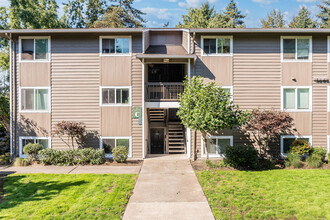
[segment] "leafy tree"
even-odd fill
[[[74,28],[72,27],[79,28],[84,28],[86,25],[84,14],[85,12],[84,13],[85,0],[72,0],[67,3],[64,3],[64,14],[62,18],[63,22],[69,27]]]
[[[283,28],[285,26],[286,22],[284,20],[284,16],[281,12],[280,10],[274,9],[274,10],[269,13],[268,12],[267,18],[261,20],[262,28]]]
[[[230,2],[223,13],[223,17],[227,28],[243,28],[245,27],[243,19],[247,16],[245,15],[243,15],[238,9],[238,8],[235,1],[234,3],[234,0],[231,0]]]
[[[87,21],[87,26],[89,27],[95,23],[93,22],[95,22],[100,19],[101,15],[102,15],[105,13],[106,9],[106,7],[105,9],[106,4],[105,0],[89,0],[87,3],[87,5],[86,16],[88,20]]]
[[[206,153],[208,158],[206,135],[211,132],[215,132],[226,128],[231,129],[236,126],[244,124],[248,116],[248,112],[244,112],[239,109],[237,105],[236,107],[231,100],[231,95],[213,82],[205,84],[203,84],[203,78],[199,76],[195,76],[184,81],[184,93],[180,95],[180,106],[177,113],[185,127],[192,129],[194,131],[200,131],[202,134]]]
[[[86,127],[82,122],[78,122],[62,121],[63,122],[59,122],[55,125],[55,129],[54,133],[59,136],[62,140],[64,142],[70,147],[72,147],[73,150],[74,148],[74,143],[75,141],[78,143],[86,133]],[[68,141],[64,141],[63,136],[66,136],[68,139]]]
[[[289,25],[290,28],[316,28],[317,26],[317,22],[312,20],[311,15],[311,14],[305,6],[303,6],[300,10],[297,16],[293,18],[293,19]]]
[[[321,21],[320,26],[322,28],[329,28],[330,26],[330,19],[329,21],[330,15],[330,0],[323,0],[322,4],[319,4],[318,6],[321,11],[320,12],[317,16]]]
[[[283,112],[271,110],[266,110],[254,109],[247,123],[243,127],[243,131],[245,132],[252,142],[259,146],[259,152],[261,156],[266,157],[267,155],[267,151],[269,151],[271,142],[277,141],[278,137],[283,134],[289,134],[293,129],[294,124],[293,123],[293,119],[287,112]]]
[[[217,14],[213,6],[212,8],[209,3],[204,3],[198,8],[189,8],[188,10],[188,14],[186,15],[182,15],[182,24],[180,21],[177,27],[194,28],[208,28],[211,22],[216,18]]]

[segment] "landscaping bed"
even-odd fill
[[[101,175],[93,174],[27,174],[23,175],[17,174],[7,176],[3,180],[3,188],[4,194],[0,196],[0,218],[9,219],[105,219],[121,219],[127,203],[136,182],[137,175],[131,174],[103,174]]]
[[[196,171],[197,176],[207,198],[216,219],[330,219],[330,170],[318,169],[311,170],[301,169],[283,169],[264,171],[250,171],[220,170],[214,169],[212,170],[204,170]]]

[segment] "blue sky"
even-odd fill
[[[149,27],[162,27],[168,20],[170,23],[169,27],[174,27],[181,19],[181,15],[187,12],[187,8],[192,7],[197,7],[207,1],[212,5],[214,5],[217,11],[224,9],[230,0],[135,0],[134,7],[138,8],[147,13],[145,17],[147,21],[146,26]],[[285,19],[288,21],[292,19],[303,5],[307,7],[313,14],[315,16],[318,12],[317,4],[321,3],[321,0],[236,0],[239,8],[246,16],[245,21],[246,26],[250,28],[255,27],[260,27],[260,20],[266,16],[269,11],[275,8],[281,10],[285,15]],[[0,0],[0,6],[6,6],[9,4],[7,0]],[[62,12],[62,4],[63,0],[57,0],[60,7],[60,15]]]

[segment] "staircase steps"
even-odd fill
[[[168,126],[168,140],[169,154],[182,154],[186,153],[185,139],[184,134],[184,128],[182,124],[178,123],[170,123],[169,121]]]
[[[150,122],[163,122],[165,121],[166,115],[165,109],[149,109],[149,118]]]

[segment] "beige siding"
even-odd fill
[[[182,45],[185,50],[189,53],[188,42],[189,33],[185,31],[182,31]]]
[[[293,112],[295,113],[290,113],[290,114],[294,120],[294,127],[295,127],[297,131],[295,134],[296,135],[312,135],[312,112]]]
[[[282,85],[285,86],[307,86],[312,85],[312,63],[310,62],[283,62],[282,65]]]
[[[205,78],[204,82],[211,82],[213,81],[223,86],[232,86],[233,84],[233,58],[230,56],[221,57],[217,56],[202,56],[197,62],[196,68],[199,73]]]
[[[149,44],[150,40],[150,31],[145,31],[144,34],[144,40],[143,38],[144,42],[144,51],[143,52],[148,49],[150,42]]]
[[[20,73],[21,82],[20,86],[50,86],[50,63],[48,62],[21,62],[20,65],[21,72]]]
[[[105,56],[101,57],[101,85],[104,86],[127,86],[131,85],[131,57],[129,56]]]
[[[20,115],[18,124],[19,126],[19,135],[22,136],[35,136],[46,137],[51,136],[51,118],[50,113],[23,113],[21,114]]]
[[[100,67],[100,59],[98,51],[99,47],[97,36],[89,36],[85,35],[81,36],[76,35],[68,37],[63,35],[52,37],[52,62],[51,66],[52,72],[52,129],[59,122],[63,120],[68,121],[79,121],[85,123],[88,131],[100,135],[101,119],[101,114],[99,104]],[[66,148],[65,144],[56,136],[52,138],[52,147],[61,149]],[[91,138],[89,144],[92,147],[99,147],[99,140],[96,138]]]
[[[102,128],[101,132],[102,136],[131,136],[131,107],[102,107],[101,111],[102,113],[101,119]]]
[[[160,45],[171,44],[178,45],[182,44],[182,32],[180,31],[170,31],[166,32],[154,31],[150,31],[150,45]]]

